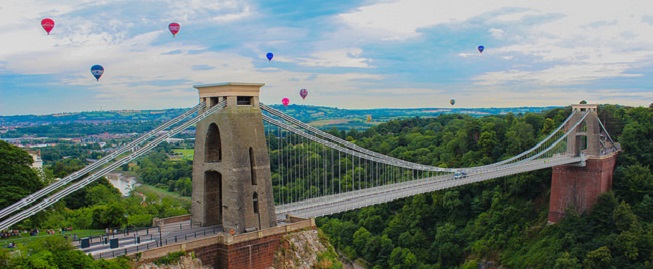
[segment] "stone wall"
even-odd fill
[[[250,269],[267,268],[273,264],[274,254],[279,248],[283,237],[287,234],[292,232],[316,228],[314,219],[305,219],[301,220],[295,217],[296,222],[283,225],[254,232],[234,235],[223,233],[192,241],[169,245],[154,249],[147,250],[137,254],[129,255],[134,259],[138,259],[138,264],[149,263],[167,255],[168,253],[181,251],[190,252],[195,252],[196,256],[201,260],[203,265],[218,268],[246,268]]]
[[[556,223],[560,221],[568,208],[573,207],[579,213],[589,210],[595,203],[599,195],[612,189],[612,185],[613,171],[617,155],[616,153],[598,158],[591,158],[586,161],[586,166],[584,167],[566,165],[553,167],[552,180],[548,221],[551,223]]]
[[[167,224],[177,222],[186,221],[191,219],[191,215],[187,213],[187,215],[176,216],[167,218],[153,218],[152,223],[153,221],[153,227],[161,226]]]

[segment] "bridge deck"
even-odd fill
[[[516,165],[512,164],[496,167],[491,170],[479,171],[460,179],[454,179],[452,174],[403,182],[332,195],[324,196],[276,207],[277,220],[284,219],[287,214],[306,218],[324,216],[378,204],[389,202],[394,200],[411,196],[483,181],[515,174],[547,168],[559,165],[578,163],[583,161],[583,157],[557,156],[551,158],[526,161]]]

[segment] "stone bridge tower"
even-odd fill
[[[619,148],[608,139],[608,134],[604,132],[600,125],[597,110],[599,105],[593,104],[578,104],[572,106],[572,111],[581,112],[573,117],[568,123],[564,130],[569,130],[582,116],[582,112],[589,112],[585,120],[574,129],[567,137],[567,154],[575,156],[586,156],[587,160],[578,165],[565,165],[553,167],[551,192],[548,219],[549,223],[556,223],[563,217],[566,210],[573,209],[578,213],[582,213],[592,207],[600,194],[611,190],[614,166]]]
[[[225,108],[197,123],[193,169],[193,185],[191,213],[193,225],[209,226],[214,225],[222,225],[227,233],[233,230],[235,234],[277,226],[276,221],[272,188],[269,158],[259,102],[259,90],[265,84],[228,82],[216,84],[194,86],[199,92],[200,102],[206,103],[205,111],[221,102],[226,101]]]

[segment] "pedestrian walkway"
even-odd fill
[[[75,247],[98,259],[103,258],[111,258],[167,245],[173,243],[182,242],[213,235],[223,231],[222,226],[211,226],[207,227],[191,226],[190,220],[177,222],[166,224],[160,227],[154,227],[135,229],[131,229],[115,231],[108,236],[104,235],[91,238],[81,238],[73,243]],[[88,239],[88,245],[84,241]],[[82,248],[83,243],[85,247]]]

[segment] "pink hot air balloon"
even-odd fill
[[[283,98],[282,100],[282,104],[286,107],[289,105],[290,101],[288,98]]]
[[[47,33],[49,36],[50,31],[54,28],[55,24],[53,20],[49,18],[43,18],[41,22],[42,27]]]
[[[301,89],[300,91],[300,95],[304,100],[308,94],[308,91],[305,89]]]
[[[178,23],[174,22],[171,22],[168,27],[170,32],[174,35],[172,36],[175,37],[177,33],[178,33],[180,29],[180,25]]]

